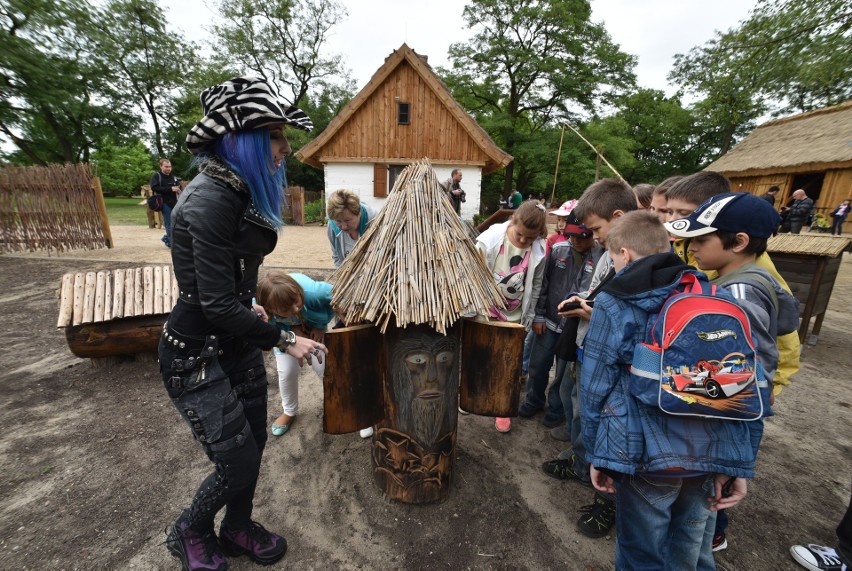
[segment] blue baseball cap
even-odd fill
[[[711,197],[697,208],[690,216],[669,222],[664,225],[671,235],[687,238],[723,231],[734,233],[743,232],[755,238],[768,238],[776,233],[781,217],[769,203],[758,196],[748,193],[726,193]]]

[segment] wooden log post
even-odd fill
[[[94,319],[94,311],[96,287],[96,272],[87,272],[85,276],[84,289],[83,314],[82,323],[91,323]]]
[[[101,183],[99,177],[94,177],[92,180],[92,184],[96,205],[98,210],[106,247],[112,249],[114,245],[109,224]]]
[[[70,273],[63,275],[61,286],[60,297],[61,302],[60,304],[59,315],[57,323],[57,327],[63,327],[71,325],[72,314],[74,301],[74,276]]]
[[[83,315],[84,298],[85,288],[85,274],[81,273],[77,273],[74,277],[73,294],[72,325],[78,325],[82,323]]]

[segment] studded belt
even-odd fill
[[[162,338],[169,344],[186,351],[199,351],[203,350],[207,341],[207,337],[194,336],[190,336],[180,333],[168,326],[168,321],[163,326]],[[232,354],[243,343],[232,337],[221,337],[217,338],[214,334],[208,337],[217,340],[218,348],[218,355],[223,356],[227,354]]]

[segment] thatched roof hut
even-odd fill
[[[441,333],[463,316],[486,315],[491,306],[503,307],[503,299],[495,284],[464,223],[454,211],[439,182],[429,160],[425,159],[406,167],[398,177],[386,204],[344,262],[329,278],[334,285],[332,304],[348,323],[376,323],[384,332],[390,322],[401,328],[413,324],[426,324]]]
[[[774,185],[781,187],[780,201],[776,200],[776,207],[783,205],[795,189],[803,188],[821,210],[832,209],[850,194],[852,187],[852,100],[842,104],[767,122],[757,128],[730,151],[709,165],[706,170],[722,173],[730,179],[735,190],[746,191],[761,195]]]

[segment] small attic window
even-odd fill
[[[406,102],[398,102],[398,124],[405,125],[410,124],[410,103]]]

